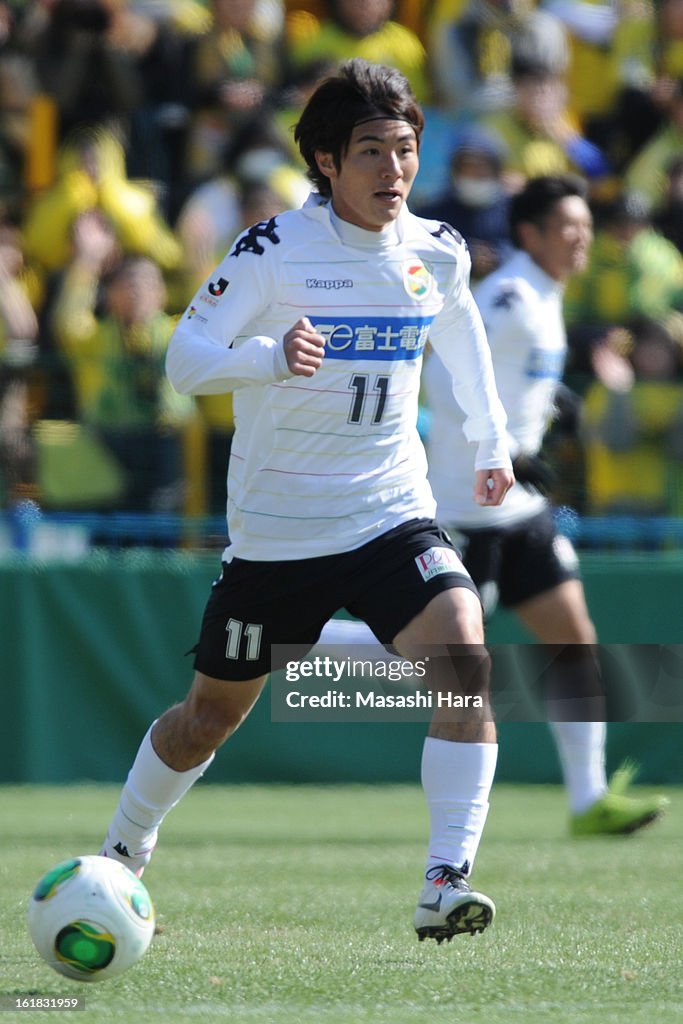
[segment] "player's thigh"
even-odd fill
[[[580,579],[574,578],[565,581],[516,606],[514,611],[527,629],[544,644],[594,644],[596,640],[595,629],[586,602],[583,586]]]
[[[579,580],[578,557],[569,539],[557,533],[551,508],[547,508],[540,513],[506,531],[504,536],[499,578],[500,604],[517,612],[523,607],[532,608],[533,602],[554,591],[566,582]],[[568,595],[582,593],[582,588],[571,587],[567,590]],[[560,602],[566,601],[561,592]]]
[[[287,646],[288,657],[302,657],[315,643],[325,622],[339,606],[333,594],[328,595],[325,586],[325,566],[316,566],[320,560],[277,562],[252,562],[235,559],[224,565],[220,578],[215,582],[205,608],[198,642],[195,648],[195,670],[202,676],[211,680],[247,682],[265,675],[280,664],[274,664]]]
[[[468,645],[483,645],[484,636],[482,611],[480,600],[473,590],[463,587],[453,587],[438,594],[394,637],[393,646],[405,657],[409,657],[411,653],[427,645],[459,644]]]
[[[481,618],[481,609],[477,590],[448,534],[432,519],[419,519],[403,524],[366,548],[355,562],[354,596],[344,605],[352,614],[366,622],[382,643],[393,645],[396,638],[410,626],[410,635],[426,643],[458,642],[471,632],[470,619]]]

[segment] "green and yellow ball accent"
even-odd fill
[[[47,900],[54,896],[60,887],[66,882],[78,873],[81,864],[80,859],[76,858],[63,862],[47,873],[40,879],[33,894],[33,898],[38,901],[42,901]]]
[[[59,932],[55,940],[55,952],[58,959],[85,974],[91,974],[101,970],[110,964],[113,959],[116,948],[116,941],[113,935],[91,922],[78,920],[70,923]]]

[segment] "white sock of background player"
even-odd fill
[[[561,764],[570,807],[573,813],[581,813],[603,796],[607,789],[605,758],[606,726],[604,722],[555,722],[550,723]],[[351,647],[373,645],[372,660],[385,661],[396,660],[396,655],[391,655],[376,638],[368,626],[362,621],[334,619],[327,622],[312,654],[329,655],[339,654],[339,646]],[[471,753],[464,759],[470,762],[475,758]],[[451,750],[449,757],[458,757]],[[427,772],[431,779],[431,771],[428,767]]]
[[[565,786],[567,790],[570,808],[573,813],[582,813],[603,796],[607,789],[605,760],[606,726],[604,722],[562,721],[551,721],[549,724],[555,740],[562,768]]]
[[[359,620],[330,619],[324,626],[317,643],[307,657],[322,656],[339,657],[342,653],[339,648],[372,647],[372,652],[365,650],[357,653],[376,662],[395,662],[402,659],[396,654],[390,654],[380,642],[367,624]]]

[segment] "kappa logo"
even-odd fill
[[[423,299],[428,297],[432,290],[434,282],[431,272],[425,264],[418,257],[405,262],[403,266],[403,277],[405,289],[410,296],[419,299]]]
[[[447,573],[456,573],[463,574],[464,570],[461,562],[453,549],[444,547],[431,547],[415,558],[415,562],[422,577],[425,582],[440,574]]]
[[[254,225],[243,235],[237,241],[229,255],[236,258],[245,252],[250,252],[256,255],[262,255],[265,249],[261,242],[262,238],[274,245],[280,244],[280,237],[276,232],[277,222],[273,216],[269,221],[261,221]]]
[[[208,286],[208,290],[210,294],[216,297],[221,297],[224,293],[229,284],[229,281],[222,277],[216,282],[210,282]]]
[[[439,238],[445,234],[449,234],[457,241],[465,245],[466,245],[465,239],[463,237],[456,229],[446,222],[441,222],[439,228],[435,231],[431,233],[432,237]]]
[[[352,279],[328,279],[306,278],[306,287],[310,289],[327,289],[336,290],[344,288],[354,288],[354,283]]]
[[[508,310],[512,308],[513,302],[520,297],[517,289],[513,286],[504,286],[496,296],[492,303],[492,307],[495,308]]]

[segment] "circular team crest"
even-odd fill
[[[405,289],[410,296],[417,299],[424,299],[428,297],[432,290],[434,281],[431,273],[427,266],[418,258],[413,258],[404,262],[403,267],[403,278]]]

